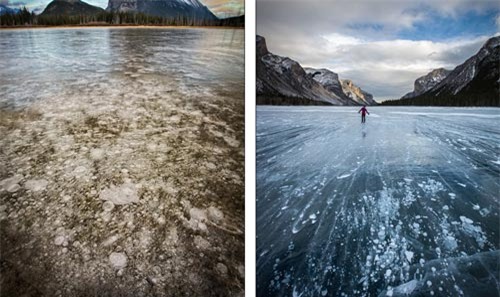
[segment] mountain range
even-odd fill
[[[119,12],[142,13],[148,15],[170,18],[175,18],[179,17],[184,18],[202,20],[217,20],[218,18],[205,6],[199,0],[109,0],[106,11],[113,12]],[[55,0],[50,2],[42,13],[42,15],[65,15],[69,16],[80,15],[95,15],[106,10],[89,4],[80,0]]]
[[[41,15],[43,16],[64,15],[70,16],[83,15],[90,15],[97,14],[105,11],[102,8],[88,4],[88,3],[78,0],[54,0],[48,4],[44,10]]]
[[[109,0],[106,11],[127,12],[138,12],[151,15],[171,18],[180,16],[197,19],[212,20],[217,20],[217,17],[205,6],[199,0]]]
[[[5,6],[7,5],[0,4],[0,15],[9,14],[15,14],[19,12],[21,10],[17,8],[12,8]]]
[[[451,71],[443,69],[435,69],[426,75],[419,78],[415,81],[415,89],[398,100],[393,100],[384,102],[385,105],[432,105],[455,106],[500,106],[500,36],[496,36],[487,40],[477,53]]]
[[[264,37],[257,35],[256,42],[256,66],[257,76],[256,80],[257,104],[292,105],[372,105],[376,104],[372,95],[362,90],[349,80],[339,80],[338,74],[328,69],[303,68],[299,63],[289,58],[276,55],[268,51],[265,39]]]
[[[427,74],[423,76],[418,78],[414,83],[414,90],[404,95],[402,99],[408,98],[412,98],[420,95],[428,91],[434,87],[442,81],[451,71],[443,68],[439,68],[433,70]]]

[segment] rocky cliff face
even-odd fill
[[[340,98],[336,95],[328,91],[310,76],[306,72],[296,61],[270,53],[267,49],[264,37],[257,36],[257,82],[256,80],[257,96],[264,100],[274,100],[278,98],[280,102],[259,102],[263,103],[290,104],[323,104],[342,105]]]
[[[82,1],[78,0],[54,0],[48,4],[44,10],[41,15],[43,16],[56,15],[65,15],[69,16],[86,15],[90,15],[97,14],[104,11],[102,8],[94,6]]]
[[[371,94],[364,91],[353,83],[351,80],[341,80],[342,89],[345,94],[352,100],[358,104],[361,105],[375,105],[377,104],[372,95]]]
[[[300,64],[293,60],[270,53],[267,48],[265,39],[261,36],[257,36],[256,52],[257,58],[257,79],[256,83],[258,104],[320,104],[343,105],[354,105],[365,104],[354,100],[347,94],[343,90],[337,74],[327,69],[302,68]]]
[[[107,9],[108,11],[131,12],[135,12],[164,17],[168,17],[172,18],[177,17],[184,17],[207,20],[216,20],[217,18],[210,10],[197,0],[109,0]]]
[[[350,98],[344,91],[340,82],[338,74],[326,69],[305,68],[307,74],[311,76],[314,80],[321,84],[325,89],[331,92],[339,97],[344,105],[357,105],[358,103]]]
[[[489,39],[476,54],[450,72],[439,82],[429,89],[423,88],[425,91],[416,95],[408,94],[400,100],[388,101],[384,105],[429,105],[452,106],[500,106],[500,36],[496,36]]]
[[[495,90],[498,96],[499,82],[500,44],[500,36],[496,36],[488,40],[478,52],[478,53],[467,60],[462,64],[458,66],[443,80],[428,92],[435,94],[435,95],[448,94],[456,95],[462,92],[470,91],[471,92],[475,91],[480,92],[485,91],[478,89],[479,85],[489,86],[490,90]]]
[[[411,98],[422,94],[430,90],[446,78],[446,77],[451,71],[443,68],[433,69],[430,73],[418,78],[414,83],[414,90],[406,94],[401,98]]]

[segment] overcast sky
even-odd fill
[[[198,0],[210,9],[216,16],[221,17],[240,16],[238,15],[244,14],[244,0]],[[48,3],[49,3],[53,0],[0,0],[0,4],[2,4],[14,8],[21,8],[25,5],[30,11],[34,11],[37,13],[41,13]],[[108,3],[108,0],[81,0],[92,5],[101,7],[105,9]]]
[[[486,39],[500,33],[500,13],[498,0],[363,0],[326,0],[322,1],[284,0],[257,0],[257,33],[265,37],[269,50],[276,54],[289,57],[299,62],[303,66],[329,69],[339,74],[341,79],[350,78],[363,89],[373,94],[377,101],[398,98],[412,90],[415,79],[428,73],[433,69],[443,67],[451,70],[477,52]]]

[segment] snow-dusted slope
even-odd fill
[[[430,90],[431,93],[435,93],[436,95],[445,94],[451,94],[455,95],[464,90],[475,81],[473,80],[489,79],[498,80],[499,73],[500,51],[500,36],[496,36],[488,40],[478,52],[478,53],[470,58],[462,64],[458,66],[440,83],[437,86]]]
[[[110,11],[133,12],[138,12],[165,17],[184,17],[200,19],[206,19],[213,20],[218,19],[210,10],[197,0],[109,0],[107,10]]]
[[[282,103],[287,104],[320,104],[343,105],[341,98],[335,94],[325,89],[321,84],[316,81],[295,61],[286,57],[282,57],[271,53],[267,50],[265,39],[261,36],[257,36],[257,80],[256,84],[258,99],[263,100],[278,100],[273,98],[280,98],[278,104]]]
[[[58,15],[74,16],[79,15],[94,15],[104,11],[102,8],[88,4],[88,3],[78,0],[54,0],[48,4],[42,13],[41,16]]]
[[[297,104],[301,105],[314,104],[322,104],[343,105],[376,104],[371,95],[359,90],[359,95],[367,99],[360,100],[357,96],[352,97],[350,92],[348,95],[343,89],[337,74],[327,69],[302,68],[299,63],[291,59],[272,54],[268,51],[265,40],[262,36],[257,36],[257,98],[258,104]]]
[[[400,100],[390,102],[389,104],[402,105],[440,105],[473,106],[500,106],[500,35],[489,39],[476,54],[447,74],[445,78],[431,88],[415,96],[406,97],[412,93],[406,95]]]
[[[433,70],[427,74],[423,76],[418,78],[414,83],[414,90],[406,94],[401,98],[411,98],[422,94],[430,90],[446,78],[446,77],[451,71],[443,68],[439,68]]]

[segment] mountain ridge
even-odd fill
[[[500,106],[500,36],[495,36],[488,39],[478,51],[478,52],[456,67],[446,75],[446,77],[430,89],[419,95],[411,98],[404,98],[385,101],[382,105],[412,105],[465,106]]]
[[[279,56],[272,53],[267,49],[267,45],[264,37],[257,35],[256,40],[257,77],[256,80],[257,104],[286,105],[358,105],[367,103],[355,101],[358,97],[354,98],[344,93],[337,73],[327,69],[303,68],[298,62],[286,57]],[[365,92],[364,94],[371,95]]]
[[[0,5],[0,15],[9,14],[15,14],[21,11],[17,8],[11,8],[5,5],[1,4]]]
[[[112,12],[127,12],[142,13],[154,16],[167,17],[171,18],[180,17],[208,20],[218,20],[218,18],[205,6],[197,0],[118,0],[109,0],[106,10]]]
[[[83,1],[79,0],[52,0],[46,7],[40,15],[43,16],[66,15],[68,16],[87,15],[92,15],[104,12],[104,9],[96,6],[91,5]]]
[[[426,74],[416,79],[414,83],[414,90],[404,95],[401,99],[408,98],[412,98],[422,94],[428,91],[434,87],[442,81],[452,70],[447,70],[443,68],[437,68]]]

